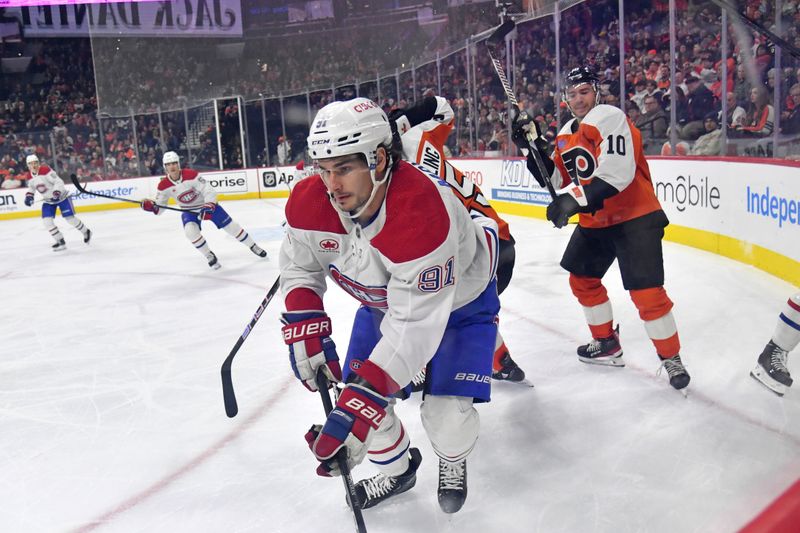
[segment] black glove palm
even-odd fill
[[[567,225],[569,218],[579,212],[580,207],[576,199],[571,194],[560,194],[548,205],[546,213],[547,219],[551,221],[556,228],[561,228]]]

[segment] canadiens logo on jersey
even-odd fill
[[[562,160],[567,171],[573,179],[581,179],[586,180],[593,176],[597,167],[597,163],[593,154],[581,146],[575,146],[561,153]]]
[[[331,265],[330,272],[332,279],[344,290],[350,294],[365,306],[373,308],[388,309],[387,296],[387,290],[386,286],[369,287],[349,278],[341,273],[335,266]]]
[[[48,190],[48,188],[46,184],[40,183],[41,184],[37,184],[35,188],[39,193],[44,195]]]
[[[178,195],[177,199],[180,203],[189,204],[195,201],[199,197],[199,193],[194,189],[190,189]]]

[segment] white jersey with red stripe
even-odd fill
[[[493,220],[484,217],[472,218],[445,182],[414,165],[401,161],[392,173],[384,201],[373,219],[363,226],[341,215],[331,204],[327,190],[318,174],[301,181],[294,187],[286,207],[286,235],[280,250],[281,289],[286,298],[287,311],[307,310],[292,297],[292,292],[309,289],[322,299],[328,277],[363,305],[382,310],[387,313],[380,327],[383,336],[369,357],[389,374],[396,383],[408,383],[433,355],[438,347],[451,313],[478,297],[494,277],[497,258],[497,227]]]
[[[65,185],[63,181],[54,170],[45,165],[40,165],[37,173],[34,176],[29,170],[28,189],[30,193],[37,192],[42,195],[45,202],[51,204],[56,204],[62,201],[67,197]]]
[[[574,119],[569,120],[557,135],[555,150],[552,158],[555,164],[552,181],[556,189],[568,186],[571,181],[586,186],[595,178],[600,179],[612,186],[620,192],[605,200],[602,208],[593,213],[581,213],[578,220],[581,226],[594,228],[605,227],[627,221],[662,209],[656,196],[642,146],[641,134],[620,109],[609,105],[600,104],[591,109],[579,123]]]
[[[443,178],[453,189],[458,197],[471,214],[492,218],[498,225],[500,239],[509,240],[510,236],[508,225],[491,206],[479,187],[444,157],[444,146],[453,128],[454,112],[446,99],[436,96],[437,106],[433,118],[408,128],[408,121],[397,123],[401,138],[404,158],[420,165],[429,171]]]
[[[199,175],[197,171],[190,169],[181,169],[180,174],[180,180],[174,181],[167,175],[160,180],[158,186],[158,190],[155,201],[156,204],[166,205],[170,198],[174,199],[181,208],[189,209],[199,207],[205,203],[216,203],[217,199],[217,194],[213,187],[205,181],[203,177]]]

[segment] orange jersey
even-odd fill
[[[556,166],[552,180],[556,188],[562,188],[576,181],[585,187],[598,177],[620,192],[604,200],[603,208],[593,213],[580,213],[579,225],[589,228],[601,228],[621,223],[661,209],[653,187],[648,165],[644,157],[640,132],[627,118],[619,108],[601,104],[594,107],[579,124],[574,118],[566,123],[557,136],[555,150],[552,158]]]
[[[474,212],[482,216],[493,219],[497,223],[499,230],[499,239],[510,240],[510,234],[508,225],[491,206],[479,187],[444,158],[444,145],[453,127],[453,111],[446,99],[436,96],[438,106],[434,118],[421,123],[401,133],[404,157],[408,160],[416,163],[445,180],[452,188],[456,195],[470,213]]]

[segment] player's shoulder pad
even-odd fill
[[[292,190],[285,208],[286,220],[291,227],[302,230],[330,232],[341,234],[347,234],[337,212],[331,204],[328,192],[322,180],[317,174],[299,181]]]
[[[199,174],[198,172],[192,169],[181,169],[181,174],[182,180],[186,181],[191,180],[198,178]]]
[[[373,246],[394,263],[402,263],[426,256],[440,246],[446,239],[450,229],[450,218],[436,183],[426,174],[417,168],[401,160],[393,173],[385,202],[386,214],[384,228],[370,241]]]
[[[610,134],[619,132],[625,128],[629,128],[626,115],[622,110],[616,107],[604,104],[599,104],[589,111],[581,122],[581,127],[593,127],[604,137]]]
[[[52,170],[49,166],[44,165],[40,165],[39,170],[39,175],[45,175],[49,174]]]
[[[573,132],[573,123],[577,120],[574,118],[572,118],[565,123],[559,131],[557,135],[571,135]]]
[[[162,191],[168,189],[173,186],[175,185],[167,176],[160,178],[157,188],[158,191]]]

